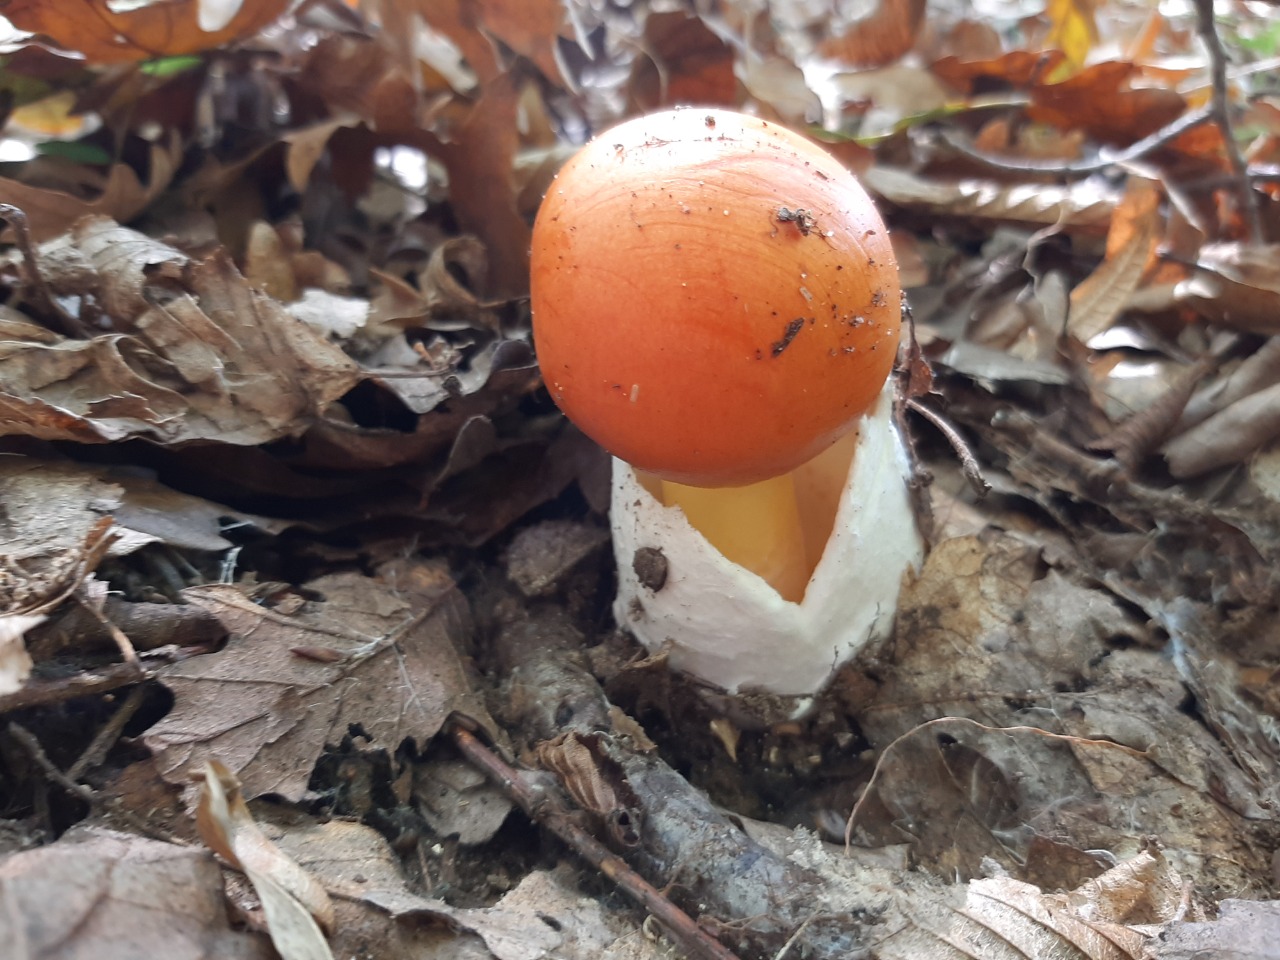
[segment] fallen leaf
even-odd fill
[[[392,752],[408,737],[423,745],[439,730],[449,712],[467,701],[471,687],[454,645],[466,632],[467,606],[446,574],[427,568],[421,583],[402,580],[392,583],[354,574],[337,574],[307,584],[308,592],[325,598],[290,616],[257,605],[235,586],[213,585],[184,590],[184,598],[213,612],[234,636],[223,650],[164,668],[158,676],[175,695],[174,709],[145,735],[160,756],[166,778],[181,783],[208,759],[219,759],[237,775],[249,797],[271,792],[296,800],[305,793],[312,768],[327,743],[338,742],[354,723],[376,744]],[[333,649],[343,656],[338,662],[324,662],[292,652],[301,648]],[[484,716],[483,708],[471,707],[472,715]]]
[[[1065,59],[1064,67],[1073,73],[1083,67],[1090,52],[1098,40],[1098,30],[1095,20],[1095,0],[1049,0],[1044,15],[1049,19],[1051,26],[1046,40],[1047,44],[1063,52]]]
[[[288,0],[245,0],[227,23],[213,32],[201,28],[201,0],[175,0],[125,5],[122,9],[104,0],[0,0],[0,13],[17,28],[46,36],[59,46],[82,53],[91,63],[118,63],[189,54],[226,45],[254,33],[274,21],[289,6]]]
[[[302,432],[361,378],[360,369],[337,348],[285,312],[277,302],[252,290],[223,251],[199,262],[102,217],[81,221],[66,242],[43,252],[42,271],[55,293],[108,304],[114,332],[85,340],[64,339],[54,342],[0,341],[0,409],[10,432],[43,438],[104,442],[140,435],[168,443],[207,438],[225,443],[257,444]]]
[[[1215,921],[1173,922],[1161,935],[1152,955],[1156,960],[1200,960],[1205,957],[1235,960],[1280,960],[1280,900],[1253,901],[1226,899],[1219,904],[1219,916]]]
[[[1247,244],[1231,242],[1203,245],[1196,259],[1197,273],[1175,285],[1174,296],[1177,301],[1191,307],[1212,322],[1234,329],[1265,334],[1280,332],[1280,244]]]
[[[1049,123],[1067,130],[1082,129],[1103,143],[1128,145],[1158,130],[1181,116],[1187,105],[1182,96],[1171,88],[1130,86],[1129,81],[1137,75],[1135,65],[1121,61],[1107,61],[1087,67],[1069,79],[1054,83],[1040,83],[1032,89],[1028,116],[1038,122]]]
[[[901,168],[875,165],[863,173],[861,179],[869,189],[894,204],[936,215],[976,218],[1042,226],[1056,226],[1101,235],[1108,230],[1120,195],[1089,180],[1065,188],[1047,184],[1006,185],[994,181],[969,179],[950,182],[921,178]]]
[[[66,192],[28,184],[12,179],[0,178],[0,194],[6,202],[18,207],[26,214],[32,238],[37,242],[49,240],[69,229],[75,222],[88,215],[99,215],[123,222],[134,219],[154,201],[170,184],[180,159],[175,142],[169,149],[155,144],[151,147],[148,182],[144,185],[131,167],[122,163],[114,164],[109,170],[98,197],[87,199]]]
[[[1017,90],[1025,89],[1051,75],[1065,57],[1061,51],[1047,51],[1041,52],[1014,50],[993,58],[978,60],[967,60],[958,56],[945,57],[933,63],[930,69],[947,83],[967,94],[996,85],[1001,85]]]
[[[261,902],[273,943],[284,960],[333,960],[321,929],[332,930],[334,926],[334,908],[328,894],[318,881],[266,837],[248,809],[238,781],[222,763],[207,760],[202,770],[202,784],[196,814],[197,829],[208,846],[247,876]]]
[[[876,8],[870,15],[858,21],[841,35],[824,41],[817,47],[821,54],[852,66],[865,67],[880,67],[896,61],[911,49],[924,21],[927,0],[878,0]]]
[[[1195,477],[1218,468],[1240,464],[1280,434],[1280,385],[1273,385],[1240,399],[1165,444],[1163,452],[1173,476],[1179,478]]]
[[[1155,263],[1162,226],[1159,210],[1161,195],[1154,182],[1138,177],[1130,177],[1125,194],[1115,209],[1108,235],[1106,256],[1097,268],[1071,291],[1067,332],[1086,344],[1094,337],[1110,328],[1126,308],[1146,273]]]
[[[0,939],[12,960],[59,957],[68,960],[136,960],[141,956],[188,960],[218,957],[227,960],[267,960],[275,956],[266,938],[231,929],[218,866],[206,850],[95,828],[75,827],[52,845],[11,855],[0,861]]]
[[[683,12],[651,13],[644,23],[643,55],[633,65],[629,87],[631,95],[640,110],[650,111],[662,106],[686,104],[733,106],[740,100],[734,52],[721,37],[712,31],[701,17]]]

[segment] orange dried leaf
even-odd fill
[[[1056,49],[1042,52],[1013,51],[992,59],[966,60],[952,55],[934,62],[931,71],[949,85],[966,93],[973,93],[978,86],[986,87],[994,83],[1016,89],[1027,88],[1053,73],[1064,60],[1064,54]]]
[[[923,24],[926,4],[924,0],[881,0],[875,12],[857,22],[842,36],[825,41],[818,49],[821,54],[851,65],[870,67],[884,66],[897,60],[912,48]]]
[[[225,45],[256,32],[275,20],[287,7],[290,0],[246,0],[228,23],[216,30],[207,32],[200,27],[200,5],[198,0],[161,0],[118,12],[113,11],[106,0],[0,0],[0,14],[8,18],[15,27],[47,37],[60,47],[81,52],[92,63],[118,63],[189,54]]]
[[[562,83],[566,82],[555,56],[557,38],[566,33],[567,22],[565,4],[560,0],[477,0],[484,31],[497,38],[514,51],[531,60],[548,79]]]
[[[645,24],[645,50],[648,56],[637,60],[632,76],[632,96],[645,111],[661,106],[685,103],[732,106],[740,100],[733,50],[698,17],[673,12],[650,15]]]
[[[1152,182],[1134,177],[1130,181],[1126,193],[1116,209],[1108,235],[1106,256],[1101,265],[1072,291],[1068,327],[1069,333],[1084,343],[1109,328],[1127,306],[1147,270],[1155,261],[1155,251],[1160,237],[1159,192]]]
[[[1108,61],[1088,67],[1066,81],[1038,85],[1032,90],[1028,116],[1038,122],[1049,123],[1064,129],[1083,129],[1096,139],[1109,143],[1128,145],[1158,130],[1179,117],[1187,107],[1184,99],[1173,89],[1148,88],[1131,89],[1129,82],[1136,72],[1133,64],[1119,61]]]

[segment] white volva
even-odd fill
[[[873,410],[863,418],[851,469],[839,502],[833,531],[800,603],[786,601],[759,576],[729,561],[689,524],[680,508],[664,506],[639,484],[630,466],[614,459],[611,516],[620,584],[614,616],[652,652],[667,651],[671,667],[730,693],[761,692],[785,696],[809,696],[822,690],[838,668],[865,646],[884,640],[890,632],[904,572],[918,569],[924,553],[906,486],[910,466],[893,422],[890,381]],[[637,548],[659,548],[667,561],[667,580],[657,592],[640,584],[632,565]]]

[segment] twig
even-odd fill
[[[939,130],[934,133],[944,144],[967,157],[999,170],[1026,173],[1042,173],[1066,176],[1090,174],[1111,166],[1132,162],[1164,146],[1189,130],[1216,119],[1213,109],[1206,107],[1187,113],[1125,149],[1113,152],[1105,148],[1098,151],[1096,157],[1075,161],[1018,160],[1000,157],[978,150],[965,141],[944,130]]]
[[[73,780],[60,770],[48,757],[38,739],[28,730],[15,722],[9,722],[6,732],[29,753],[31,758],[41,769],[49,780],[91,805],[96,805],[98,798],[92,789]]]
[[[150,670],[140,674],[133,664],[117,663],[99,669],[57,678],[32,677],[18,690],[11,694],[0,696],[0,715],[19,709],[57,704],[81,697],[104,693],[151,678]]]
[[[466,758],[483,772],[534,821],[554,833],[658,920],[686,955],[701,960],[737,960],[735,955],[699,927],[697,923],[585,830],[573,822],[521,777],[519,772],[486,747],[470,732],[455,721],[451,727],[452,738]]]
[[[1197,17],[1197,31],[1210,56],[1213,95],[1210,107],[1212,118],[1221,131],[1226,155],[1235,176],[1235,184],[1242,211],[1249,226],[1250,238],[1254,243],[1261,243],[1263,236],[1262,221],[1249,175],[1248,166],[1235,139],[1230,112],[1226,54],[1217,32],[1214,17],[1214,0],[1194,0]]]
[[[76,782],[89,770],[101,764],[106,755],[118,740],[124,727],[142,705],[146,696],[146,687],[140,684],[132,690],[125,701],[96,735],[90,744],[66,772],[68,778]]]
[[[98,621],[100,626],[106,630],[116,644],[125,662],[133,667],[140,678],[144,672],[133,644],[125,633],[107,618],[85,595],[82,588],[78,588],[72,595],[82,608]]]
[[[917,399],[906,400],[906,406],[928,420],[947,440],[960,460],[963,475],[979,498],[984,497],[991,490],[991,485],[982,474],[981,467],[965,440],[952,424],[935,411],[925,406]]]
[[[27,268],[28,282],[38,295],[38,299],[46,311],[57,332],[69,337],[87,338],[90,334],[81,321],[64,310],[50,291],[39,269],[38,262],[30,234],[27,216],[21,208],[8,203],[0,203],[0,218],[6,221],[14,230],[16,244]]]
[[[1037,727],[1022,725],[1003,727],[992,726],[964,717],[951,716],[939,718],[921,723],[895,738],[881,752],[871,776],[855,804],[847,820],[844,841],[847,850],[853,846],[852,839],[856,823],[866,801],[876,786],[890,754],[908,739],[928,729],[950,725],[968,727],[985,733],[1018,734],[1029,734],[1054,741],[1116,750],[1135,758],[1148,759],[1150,754],[1114,741],[1056,733]]]

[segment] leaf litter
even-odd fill
[[[37,957],[76,920],[68,955],[284,955],[648,956],[673,950],[547,832],[587,853],[596,837],[639,872],[601,865],[683,951],[764,955],[1181,957],[1203,949],[1261,957],[1275,939],[1277,711],[1274,267],[1275,94],[1260,80],[1276,41],[1251,11],[1209,21],[1126,3],[1055,3],[1017,21],[978,4],[884,2],[848,22],[810,3],[726,4],[718,11],[577,3],[144,4],[88,19],[96,0],[0,4],[27,42],[5,53],[4,93],[19,111],[73,90],[68,139],[10,122],[0,139],[32,160],[4,164],[0,201],[9,204],[0,311],[0,657],[1,937]],[[691,688],[612,629],[605,458],[555,413],[538,381],[526,317],[528,224],[555,167],[589,134],[639,109],[688,101],[744,107],[820,136],[877,194],[912,282],[925,420],[909,422],[935,523],[932,556],[904,597],[894,642],[844,671],[810,716],[759,727]]]

